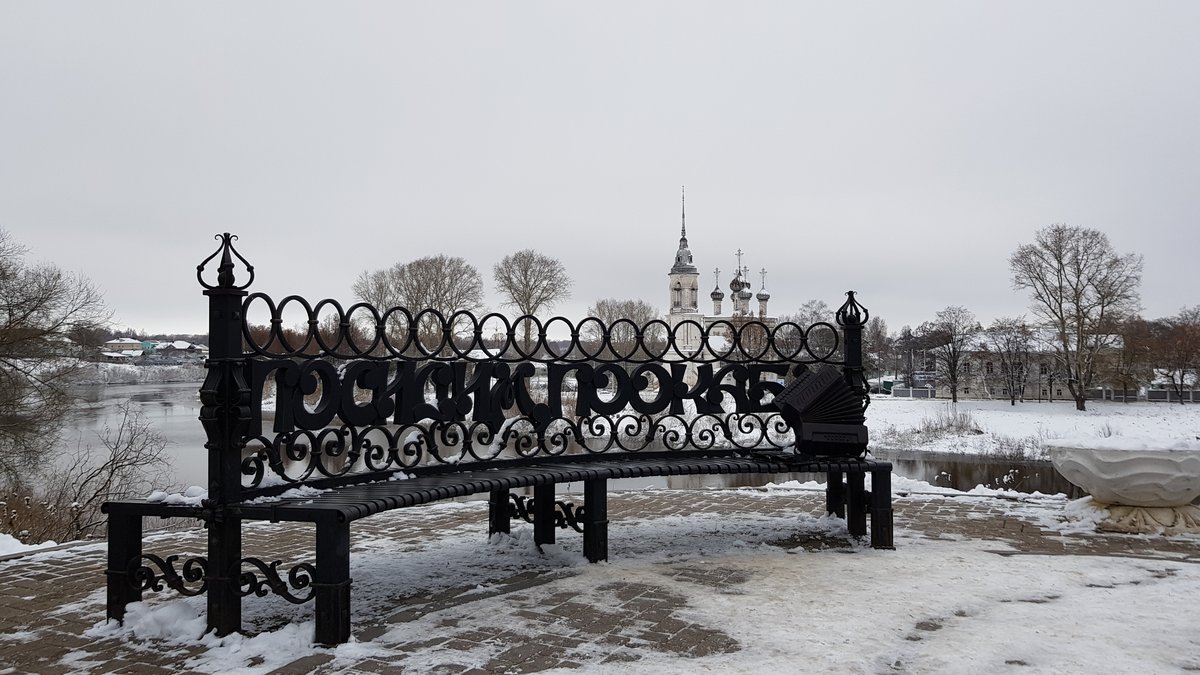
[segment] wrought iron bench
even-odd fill
[[[420,312],[395,307],[383,312],[362,302],[345,308],[330,299],[313,304],[291,295],[277,303],[265,294],[247,292],[255,273],[225,233],[217,250],[197,267],[210,307],[210,350],[200,418],[208,437],[208,496],[197,505],[145,500],[108,502],[107,615],[122,620],[128,604],[165,585],[187,595],[206,594],[209,629],[222,636],[241,629],[241,597],[274,592],[295,603],[315,601],[315,642],[334,645],[350,639],[350,526],[353,521],[384,511],[477,494],[489,495],[489,533],[508,532],[513,516],[532,522],[536,544],[553,543],[558,528],[582,532],[584,555],[592,562],[607,560],[607,481],[621,478],[699,474],[806,472],[827,475],[827,510],[846,518],[850,535],[866,536],[876,548],[893,548],[889,463],[865,458],[867,389],[861,366],[861,335],[867,316],[851,292],[832,323],[767,325],[754,320],[680,324],[550,320]],[[313,523],[316,561],[300,563],[281,575],[278,563],[242,556],[242,521]],[[143,551],[143,519],[149,517],[200,518],[208,529],[208,555],[183,559]],[[300,308],[308,327],[300,340],[282,328],[287,310]],[[582,507],[557,500],[555,485],[582,483]],[[536,322],[536,343],[525,344],[516,336],[523,321]],[[205,280],[206,265],[219,258],[215,284]],[[815,354],[809,338],[819,330],[826,337]],[[556,330],[571,337],[559,344],[547,336]],[[237,284],[235,259],[249,277]],[[531,487],[532,497],[512,492]]]

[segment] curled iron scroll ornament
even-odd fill
[[[562,529],[569,528],[581,533],[584,529],[585,508],[562,500],[555,500],[554,522],[555,528]],[[522,495],[510,494],[509,513],[510,517],[517,517],[529,523],[534,523],[535,498]]]
[[[288,570],[286,582],[279,572],[281,561],[274,561],[269,564],[255,558],[242,558],[240,564],[249,565],[257,570],[242,570],[239,575],[240,595],[244,597],[251,595],[263,598],[271,592],[294,604],[302,604],[314,598],[313,581],[315,577],[315,567],[308,563],[298,563]],[[306,589],[307,593],[299,595],[293,593],[292,590],[302,591]]]
[[[354,473],[405,470],[429,464],[450,465],[519,457],[553,457],[571,453],[604,454],[691,450],[719,450],[750,451],[764,447],[783,449],[795,442],[792,431],[778,413],[722,413],[716,414],[651,416],[623,414],[572,419],[557,417],[539,421],[528,417],[507,418],[503,430],[495,433],[486,423],[466,420],[425,420],[404,425],[338,426],[315,431],[301,430],[252,438],[242,462],[243,486],[256,489],[280,478],[287,484],[299,484],[312,479],[336,478]]]
[[[176,566],[180,559],[180,555],[172,555],[164,558],[151,554],[144,554],[131,560],[128,567],[130,582],[135,588],[144,591],[162,591],[167,587],[185,596],[199,596],[207,591],[208,560],[199,556],[186,558],[177,572]],[[313,595],[312,585],[315,574],[315,567],[308,563],[299,563],[288,570],[286,582],[279,572],[280,560],[268,564],[256,558],[243,558],[238,565],[238,571],[243,563],[257,569],[258,573],[253,570],[239,571],[240,596],[254,595],[262,597],[272,592],[295,604],[301,604],[312,599]],[[297,595],[291,591],[309,589],[307,594]]]
[[[207,590],[207,559],[202,557],[188,557],[182,564],[180,571],[176,572],[175,565],[180,560],[180,555],[172,555],[164,558],[151,554],[144,554],[130,561],[129,568],[130,582],[138,589],[144,591],[151,590],[161,592],[166,586],[185,596],[194,596],[202,594]],[[199,584],[190,588],[188,584]]]

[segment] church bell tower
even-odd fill
[[[703,325],[703,318],[698,309],[699,272],[693,263],[692,254],[688,247],[686,231],[686,193],[681,191],[681,233],[674,263],[668,274],[670,304],[667,319],[675,337],[676,346],[684,350],[696,349],[700,344],[699,327]],[[690,320],[696,324],[676,329],[679,324]]]

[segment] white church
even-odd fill
[[[737,262],[729,287],[730,308],[728,314],[723,313],[723,304],[726,297],[720,286],[720,268],[714,268],[715,286],[709,296],[713,304],[711,315],[704,315],[699,308],[699,292],[700,274],[693,261],[686,234],[686,203],[684,195],[683,202],[680,240],[674,263],[668,274],[670,303],[666,321],[676,336],[678,347],[684,351],[692,351],[700,346],[700,335],[695,325],[676,329],[679,324],[690,321],[707,329],[723,322],[733,325],[738,325],[747,321],[760,321],[769,328],[777,324],[778,318],[769,316],[767,307],[770,295],[766,288],[766,268],[760,271],[762,281],[758,294],[751,294],[748,266],[743,266],[741,248],[736,251]],[[711,333],[720,334],[725,332],[724,325],[718,325]],[[757,308],[752,308],[751,301],[757,299]]]

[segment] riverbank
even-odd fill
[[[892,452],[950,453],[1013,459],[1046,460],[1046,440],[1058,437],[1094,436],[1099,437],[1128,436],[1169,443],[1182,439],[1200,439],[1200,406],[1165,403],[1088,401],[1086,411],[1076,411],[1073,401],[1036,402],[1032,401],[1012,405],[1006,400],[963,400],[956,404],[943,400],[919,400],[879,396],[872,399],[867,415],[872,447]]]
[[[152,384],[165,383],[202,382],[206,372],[203,363],[181,365],[151,365],[141,366],[129,364],[105,363],[84,363],[75,382],[79,385]]]

